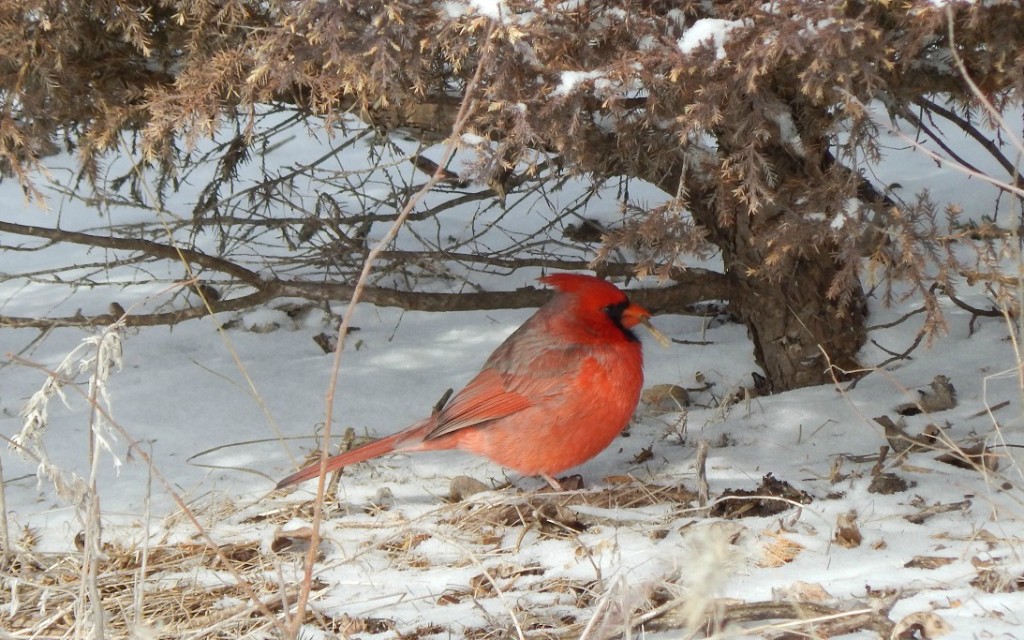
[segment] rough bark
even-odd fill
[[[859,284],[848,303],[841,304],[827,293],[842,267],[834,261],[827,244],[792,261],[791,268],[792,277],[775,281],[743,275],[745,271],[763,261],[761,253],[751,242],[740,242],[722,246],[727,275],[732,282],[734,295],[730,302],[731,308],[747,327],[753,344],[756,361],[763,369],[772,392],[833,382],[834,378],[843,379],[859,367],[856,355],[866,340],[864,294]]]
[[[772,392],[829,383],[846,378],[860,367],[856,356],[866,340],[866,298],[859,280],[847,277],[856,271],[856,265],[843,264],[842,254],[830,239],[820,236],[797,251],[774,251],[770,239],[783,236],[782,225],[809,225],[809,221],[794,214],[790,209],[801,190],[780,189],[773,203],[753,213],[744,204],[735,202],[721,185],[710,185],[698,171],[681,176],[690,195],[690,212],[708,231],[714,244],[721,249],[725,275],[729,283],[729,307],[746,326],[753,345],[756,362],[761,366]],[[780,184],[801,184],[813,189],[814,177],[806,171],[806,165],[780,152],[774,165]],[[846,277],[849,281],[842,299],[830,295],[837,280]],[[766,270],[767,261],[781,259],[783,263]],[[779,277],[766,277],[766,271],[784,274]],[[663,175],[662,179],[680,179]]]

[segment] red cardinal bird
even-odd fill
[[[327,472],[388,453],[456,449],[472,452],[525,475],[542,475],[554,488],[560,488],[553,476],[590,459],[606,448],[628,423],[639,401],[643,380],[641,343],[631,329],[639,324],[649,325],[650,312],[632,303],[616,286],[597,278],[578,274],[556,274],[539,278],[558,292],[494,351],[479,374],[440,411],[402,431],[329,458],[325,463]],[[319,476],[319,461],[278,482],[279,488]]]

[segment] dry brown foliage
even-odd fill
[[[1022,183],[994,116],[1019,103],[1024,83],[1024,17],[1017,3],[847,2],[762,1],[611,2],[564,4],[508,0],[489,16],[464,3],[386,2],[111,0],[70,5],[56,0],[38,0],[4,8],[0,17],[0,165],[32,190],[31,171],[58,147],[77,152],[83,175],[108,207],[119,202],[155,207],[203,160],[216,164],[189,224],[222,235],[222,254],[234,246],[288,245],[297,264],[349,281],[367,250],[365,239],[374,224],[391,221],[414,186],[392,174],[390,197],[367,199],[366,179],[323,171],[322,164],[358,140],[371,141],[367,154],[383,154],[393,136],[413,136],[428,145],[448,135],[464,90],[486,44],[493,49],[466,127],[480,142],[464,143],[475,160],[458,173],[445,166],[450,198],[413,217],[431,220],[458,203],[500,209],[486,225],[499,225],[527,191],[557,190],[567,176],[586,176],[597,184],[619,184],[622,224],[594,232],[605,240],[593,264],[610,263],[609,270],[679,277],[687,255],[720,252],[725,272],[711,275],[710,297],[729,299],[736,317],[748,326],[771,391],[824,382],[860,367],[855,355],[865,340],[865,273],[881,282],[889,298],[893,279],[908,280],[928,311],[928,333],[943,329],[933,283],[948,293],[965,273],[999,280],[995,259],[966,265],[949,249],[965,236],[942,235],[950,221],[958,229],[959,211],[939,212],[926,195],[900,197],[882,177],[865,173],[881,155],[878,110],[964,164],[947,140],[948,131],[964,132],[1007,172],[999,178],[1011,192]],[[502,248],[435,238],[416,250],[382,256],[392,281],[415,283],[416,276],[451,277],[449,265],[508,272],[527,267],[584,269],[596,254],[569,232],[582,218],[584,198],[578,210],[557,212],[548,224]],[[290,129],[311,120],[344,140],[324,157],[287,171],[265,170],[262,184],[239,191],[235,181],[241,167],[264,157]],[[650,182],[666,192],[667,203],[653,208],[628,196],[634,180]],[[680,46],[700,20],[723,20],[725,36]],[[112,154],[130,155],[137,164],[122,176],[106,176],[101,163]],[[300,176],[316,191],[315,205],[294,192]],[[196,142],[215,135],[221,142],[213,151],[197,152]],[[152,194],[143,185],[146,168],[156,169]],[[266,114],[289,112],[268,124]]]

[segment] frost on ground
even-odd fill
[[[951,309],[952,339],[848,384],[757,398],[746,388],[752,366],[741,326],[679,317],[658,317],[657,325],[678,340],[712,344],[647,347],[647,386],[675,384],[687,393],[651,395],[628,432],[597,458],[579,469],[584,488],[561,494],[545,492],[541,480],[505,476],[501,469],[459,453],[396,455],[354,466],[331,485],[313,579],[313,594],[302,637],[607,637],[628,632],[666,638],[689,632],[776,637],[788,631],[818,637],[969,637],[983,632],[1001,638],[1017,633],[1024,605],[1020,453],[1020,404],[1005,324]],[[273,482],[294,467],[273,429],[289,437],[309,435],[317,421],[319,393],[309,381],[326,379],[330,359],[310,339],[319,323],[286,324],[272,308],[238,317],[226,337],[246,358],[247,374],[260,395],[259,404],[248,394],[210,324],[190,322],[174,329],[143,329],[124,338],[124,370],[110,374],[116,422],[146,441],[157,467],[183,496],[205,534],[171,503],[138,458],[99,479],[106,514],[98,581],[112,637],[278,637],[274,622],[295,604],[311,522],[312,482],[293,491],[272,492]],[[448,384],[459,385],[527,312],[466,313],[447,319],[366,308],[360,315],[360,347],[346,354],[340,420],[352,440],[398,428],[428,409]],[[60,637],[72,624],[83,573],[78,552],[67,552],[81,528],[70,511],[25,474],[33,469],[4,456],[13,551],[5,567],[0,629]],[[77,438],[49,444],[73,468],[85,434],[72,406],[49,419]],[[884,335],[890,346],[911,344],[915,328]],[[942,375],[955,390],[943,405],[930,400],[942,386]],[[169,337],[191,346],[182,358],[167,349]],[[13,397],[5,395],[5,425],[13,432]],[[290,449],[297,459],[314,444],[304,439]],[[284,424],[265,427],[264,409]],[[902,312],[877,310],[879,321]]]

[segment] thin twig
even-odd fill
[[[915,309],[890,322],[873,325],[866,327],[865,331],[869,333],[880,329],[891,328],[899,325],[915,315],[922,313],[926,311],[926,307],[922,306]]]
[[[1015,166],[992,140],[988,138],[975,126],[965,118],[960,116],[950,109],[946,108],[923,96],[918,96],[912,101],[928,112],[936,114],[951,122],[979,144],[1010,174],[1015,174],[1016,170]],[[952,151],[943,144],[941,138],[929,133],[933,140],[941,145],[952,155]],[[970,164],[961,159],[957,159],[964,165],[974,169]],[[1018,185],[1024,186],[1024,183]]]
[[[6,482],[3,474],[2,459],[0,457],[0,545],[2,545],[2,549],[0,549],[0,566],[6,568],[12,555],[12,550],[9,533],[8,520],[8,511],[6,503]]]
[[[945,291],[947,297],[957,306],[975,316],[986,317],[1003,317],[1003,312],[997,309],[980,309],[967,304],[948,291]]]
[[[697,478],[696,476],[698,499],[698,505],[705,512],[705,517],[708,512],[709,490],[709,484],[707,480],[707,475],[706,464],[709,448],[708,440],[701,438],[698,444],[696,461],[695,463]]]
[[[902,352],[898,353],[889,350],[883,347],[872,339],[871,343],[892,356],[888,359],[876,365],[871,369],[876,370],[882,369],[892,363],[898,361],[906,359],[913,351],[917,349],[927,333],[923,328],[918,333],[911,345],[907,349]]]

